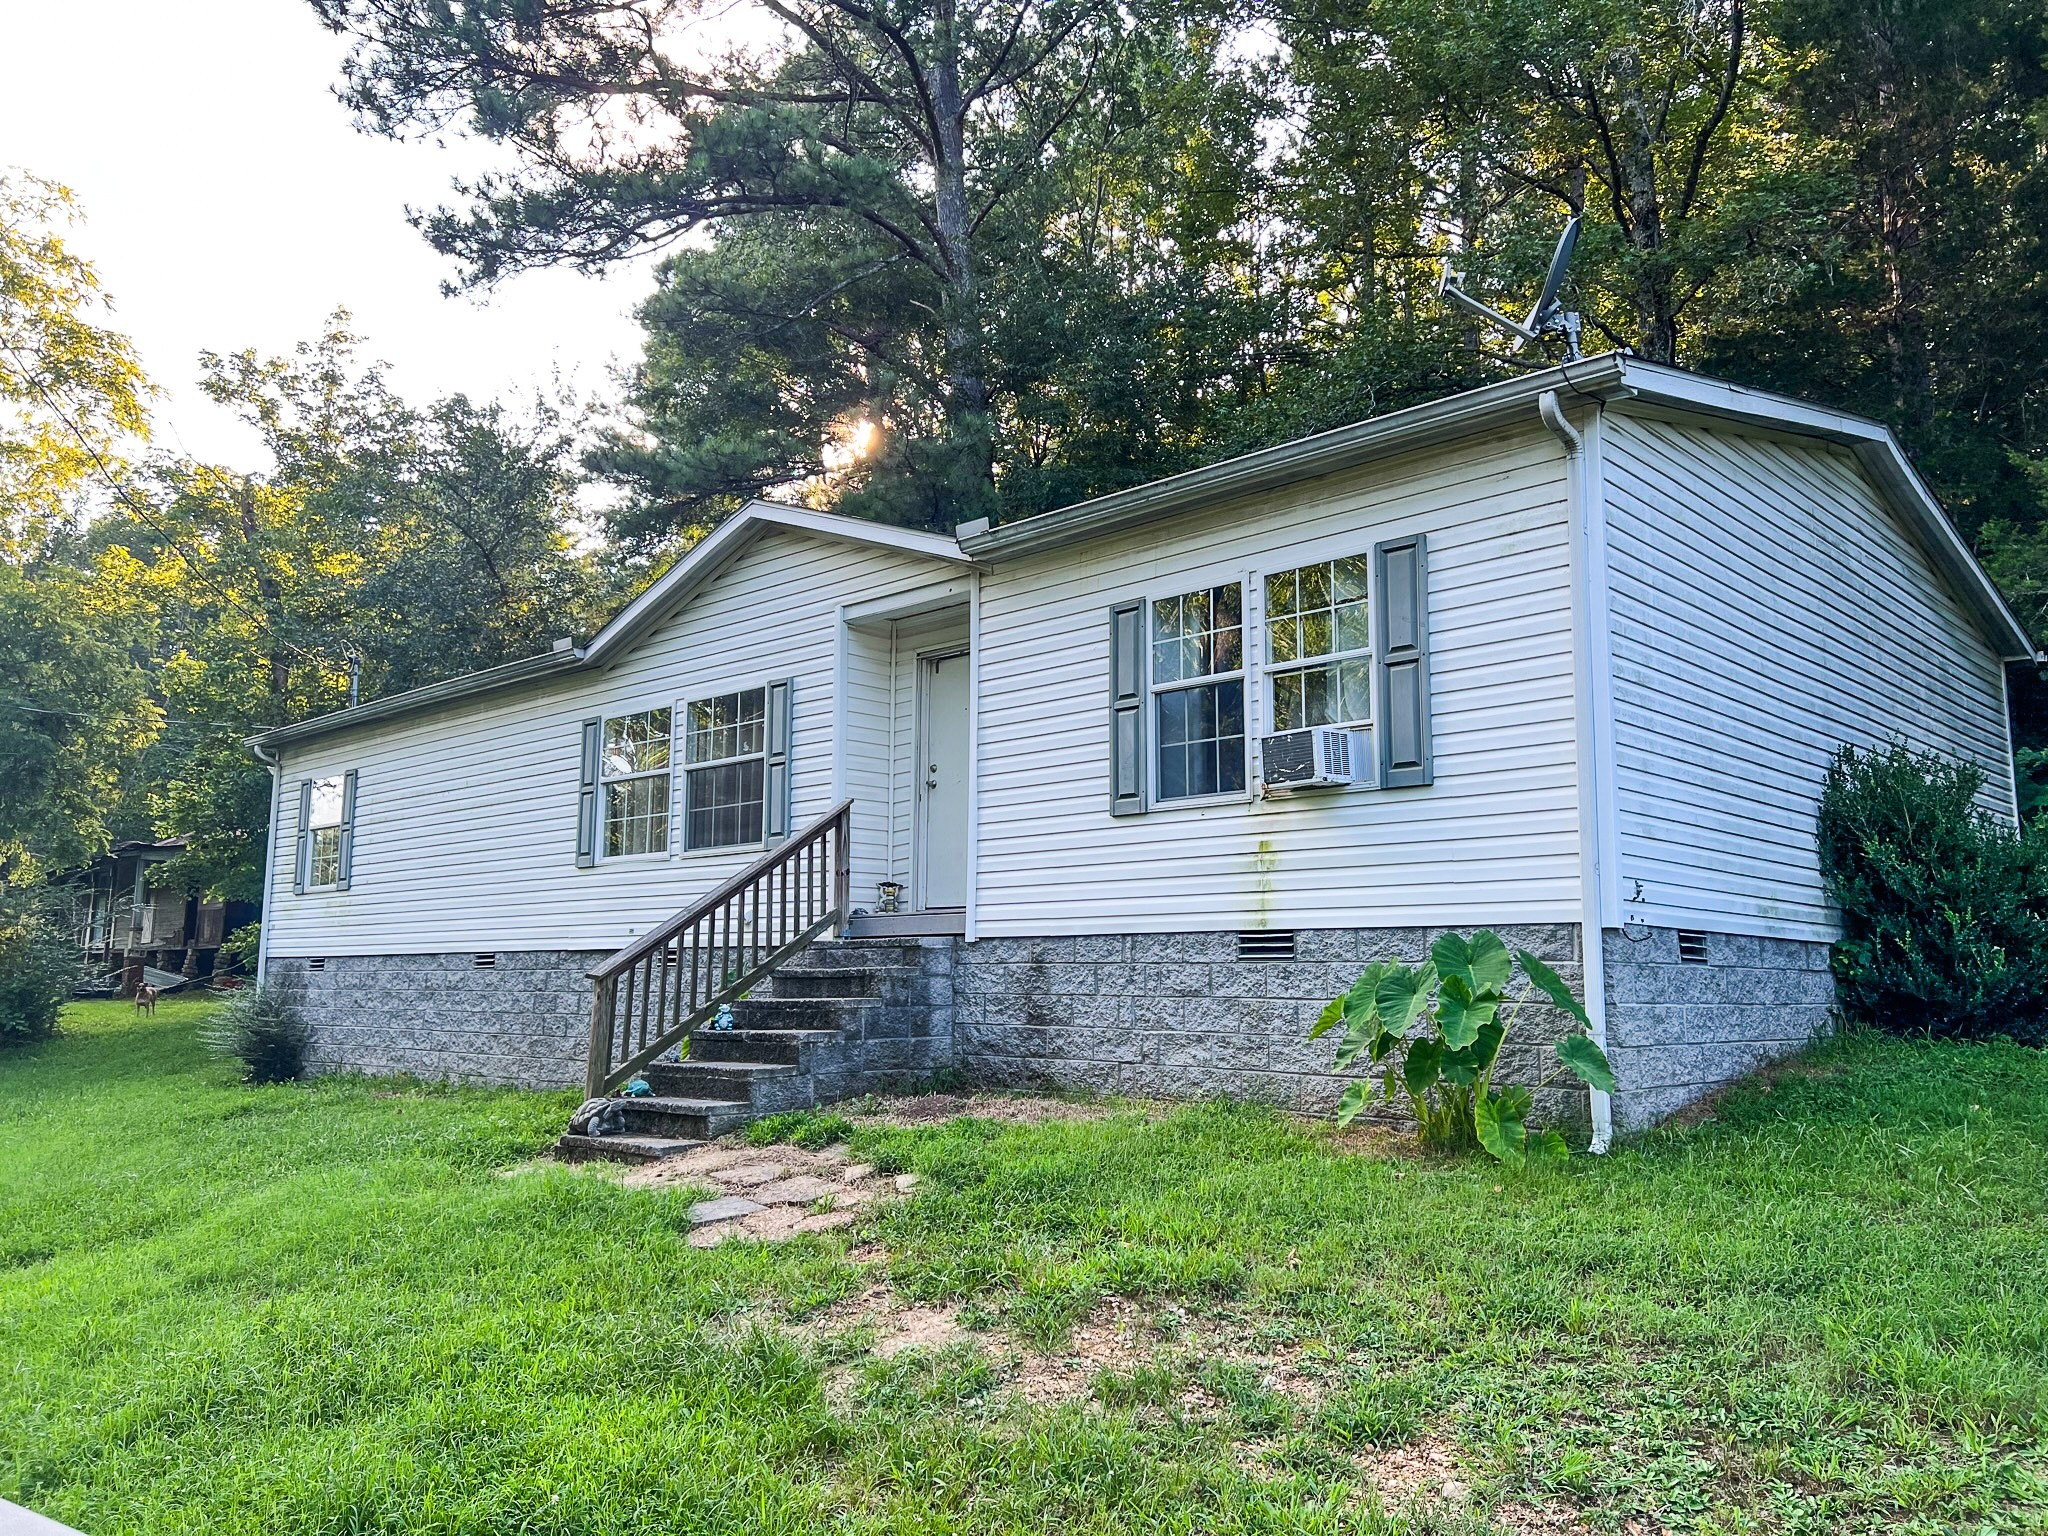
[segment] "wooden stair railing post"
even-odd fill
[[[847,801],[757,860],[685,910],[590,969],[593,994],[586,1091],[599,1098],[687,1037],[722,1005],[736,999],[829,927],[844,931],[849,916],[851,801]],[[830,844],[831,905],[820,911],[825,865],[821,855]],[[684,943],[689,947],[687,991],[684,978]]]

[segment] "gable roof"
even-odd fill
[[[1545,394],[1602,404],[1638,401],[1678,411],[1832,442],[1849,448],[1894,511],[1914,529],[1935,561],[2006,660],[2040,660],[2029,637],[1961,538],[1889,429],[1866,418],[1613,352],[1520,376],[998,526],[981,519],[956,529],[960,546],[969,556],[992,563],[1049,550],[1243,496],[1358,467],[1367,463],[1534,417]]]
[[[552,650],[252,735],[246,744],[267,750],[371,722],[393,718],[522,683],[610,665],[629,652],[768,533],[785,531],[891,550],[965,567],[974,564],[952,537],[888,526],[853,517],[753,500],[688,551],[582,646],[558,639]]]

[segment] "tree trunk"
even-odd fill
[[[935,130],[935,222],[938,248],[945,271],[944,341],[947,353],[947,398],[945,404],[949,435],[960,458],[960,477],[954,492],[963,501],[982,499],[993,484],[993,449],[989,418],[967,183],[965,108],[962,99],[955,0],[940,0],[932,84]]]
[[[1619,138],[1616,148],[1623,179],[1622,194],[1629,218],[1628,235],[1635,254],[1632,302],[1636,325],[1636,347],[1641,356],[1667,364],[1676,362],[1677,322],[1671,270],[1665,253],[1656,156],[1658,133],[1653,110],[1647,100],[1640,54],[1632,47],[1617,49],[1613,62]]]

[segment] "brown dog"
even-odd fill
[[[134,1006],[138,1011],[153,1015],[159,996],[159,988],[144,981],[137,986],[133,999]]]

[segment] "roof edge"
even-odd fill
[[[1395,454],[1455,439],[1489,423],[1532,409],[1542,393],[1562,389],[1580,398],[1605,402],[1631,394],[1626,359],[1619,353],[1606,354],[1479,387],[1318,434],[1290,441],[993,528],[970,522],[955,531],[962,549],[979,561],[1007,559],[1167,517],[1191,508],[1338,472]]]

